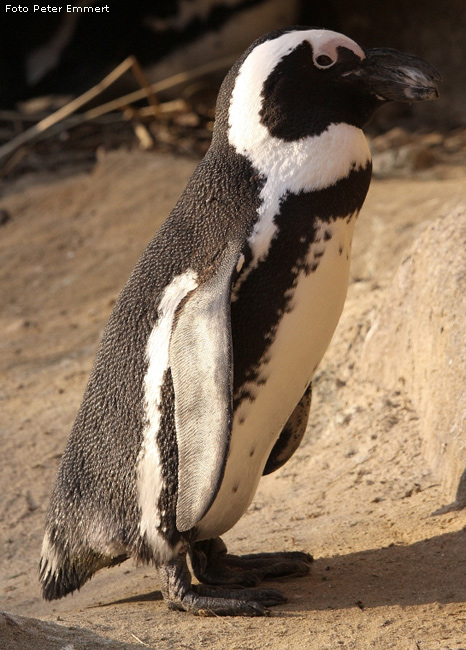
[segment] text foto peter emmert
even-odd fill
[[[31,13],[37,12],[48,13],[109,13],[109,5],[97,6],[76,6],[68,4],[64,6],[42,5],[34,4],[32,8],[27,6],[6,4],[6,12],[17,13],[28,13],[31,8]]]

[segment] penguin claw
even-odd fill
[[[216,587],[208,587],[204,585],[196,585],[193,589],[201,596],[212,597],[218,599],[225,599],[226,601],[255,603],[265,607],[270,607],[286,603],[287,599],[281,591],[274,589],[248,589],[234,588],[224,589]]]
[[[198,609],[186,610],[195,615],[204,617],[217,616],[246,616],[250,617],[265,616],[269,616],[270,614],[269,610],[259,603],[251,601],[246,601],[224,600],[223,604],[209,607],[205,609],[200,608]]]
[[[200,591],[198,585],[185,592],[181,599],[175,601],[167,600],[167,604],[170,609],[177,609],[198,616],[244,616],[253,617],[270,615],[269,607],[286,602],[286,598],[277,590],[255,590],[234,590],[220,591],[205,589]]]
[[[158,572],[161,583],[162,594],[169,609],[185,611],[200,616],[266,616],[270,614],[268,608],[286,602],[286,597],[279,591],[275,589],[243,589],[223,588],[201,585],[191,586],[191,576],[187,566],[185,557],[179,557],[159,567]]]
[[[237,557],[241,562],[262,579],[266,580],[283,577],[297,577],[307,575],[310,571],[310,566],[313,561],[313,557],[310,554],[302,552],[278,552],[274,553],[261,553]]]
[[[295,577],[308,575],[313,558],[310,554],[303,552],[288,552],[262,553],[239,556],[228,554],[226,547],[220,538],[195,543],[190,552],[191,562],[194,573],[200,582],[213,585],[229,585],[231,589],[236,586],[255,587],[261,580],[274,579],[284,577]]]

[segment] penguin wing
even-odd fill
[[[189,295],[179,311],[171,338],[169,355],[175,395],[175,418],[178,448],[178,495],[176,517],[176,524],[179,531],[183,532],[191,529],[201,520],[211,505],[218,491],[223,474],[229,447],[232,421],[232,387],[233,365],[230,307],[231,284],[239,255],[238,247],[231,245],[223,254],[213,273]]]
[[[299,446],[305,433],[307,427],[312,397],[312,384],[309,385],[304,394],[292,413],[284,427],[270,454],[264,469],[263,475],[269,474],[277,470],[288,461],[295,452]]]

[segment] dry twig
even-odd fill
[[[72,114],[92,99],[93,99],[110,86],[119,78],[133,66],[134,57],[128,57],[98,84],[80,96],[76,98],[49,116],[45,118],[4,145],[0,149],[0,163],[20,147],[33,141],[53,126]]]
[[[121,109],[138,100],[147,98],[151,105],[153,111],[157,110],[157,102],[155,94],[230,66],[235,59],[230,57],[207,63],[191,71],[180,73],[159,82],[148,85],[143,73],[134,57],[130,56],[118,66],[98,84],[14,138],[9,142],[0,147],[0,164],[21,147],[36,141],[49,134],[51,129],[61,124],[63,129],[95,119],[115,110]],[[105,90],[130,69],[134,71],[135,75],[143,85],[141,89],[87,111],[66,121],[74,113]],[[54,129],[54,134],[58,131]]]

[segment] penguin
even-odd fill
[[[155,565],[167,607],[202,615],[265,615],[269,607],[286,601],[279,590],[256,588],[261,579],[309,573],[312,556],[303,552],[262,553],[243,556],[230,555],[220,536],[233,527],[251,503],[261,476],[279,469],[297,450],[306,429],[311,400],[311,381],[337,325],[346,297],[353,230],[371,179],[371,156],[363,130],[377,108],[389,101],[410,102],[437,98],[440,74],[423,59],[388,49],[365,49],[349,38],[333,31],[298,26],[272,32],[256,40],[231,68],[220,89],[211,147],[193,174],[175,208],[149,244],[119,296],[103,335],[84,396],[63,456],[49,506],[40,563],[40,578],[44,597],[50,601],[80,588],[99,569],[116,565],[131,557]],[[192,573],[201,584],[192,584]]]

